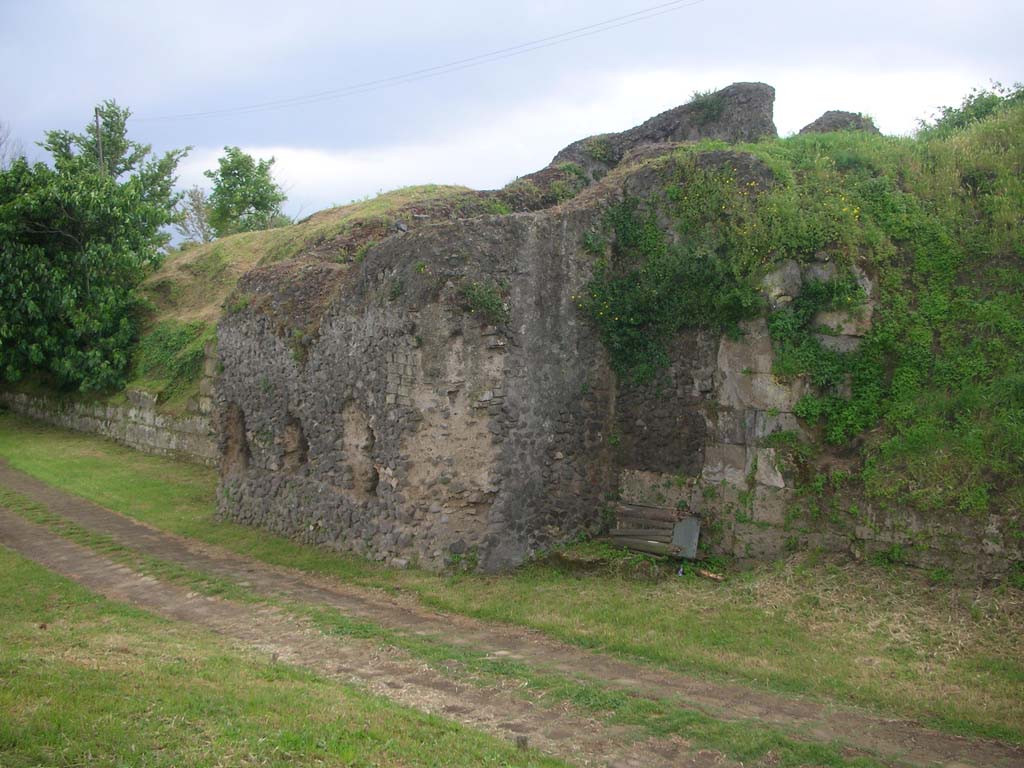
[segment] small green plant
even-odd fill
[[[872,564],[880,566],[891,566],[904,564],[908,559],[902,545],[894,543],[889,548],[872,553],[869,560]]]
[[[1007,575],[1007,584],[1016,589],[1024,591],[1024,562],[1017,562],[1010,570]]]
[[[580,188],[587,187],[590,183],[590,179],[585,170],[579,164],[572,162],[560,164],[557,168],[574,179],[574,184]]]
[[[496,283],[490,282],[471,281],[462,283],[459,290],[463,303],[463,308],[471,314],[475,315],[491,325],[498,325],[508,320],[508,309],[504,302],[501,289]]]
[[[555,199],[556,203],[561,203],[574,197],[576,193],[572,186],[564,180],[559,179],[551,182],[549,189]]]
[[[615,160],[613,147],[609,139],[603,136],[597,136],[586,140],[582,148],[584,153],[594,160],[607,165],[613,164]]]
[[[400,277],[396,277],[391,281],[388,293],[388,297],[390,301],[394,301],[401,297],[405,289],[404,281]]]
[[[718,93],[711,91],[695,91],[688,104],[698,125],[705,125],[719,119],[723,114],[725,105],[724,100]]]
[[[482,206],[484,212],[496,215],[507,215],[512,212],[511,208],[503,201],[495,197],[488,197],[483,201]]]
[[[602,231],[593,229],[584,233],[582,243],[584,251],[593,256],[604,256],[609,242]]]
[[[297,363],[301,364],[305,362],[307,358],[309,350],[309,345],[311,341],[306,332],[300,328],[296,328],[291,331],[289,339],[289,344],[293,360]]]
[[[479,556],[477,547],[473,546],[468,548],[464,553],[452,554],[448,556],[448,565],[455,575],[463,573],[473,573],[477,571],[479,567]]]
[[[529,179],[517,179],[507,185],[501,192],[504,200],[508,200],[516,210],[534,210],[544,207],[546,197],[544,193],[536,183]]]
[[[227,314],[231,315],[240,313],[249,307],[253,299],[253,295],[245,292],[236,291],[228,298],[225,304],[225,310]]]
[[[376,243],[376,240],[370,239],[358,246],[353,256],[353,260],[357,263],[363,263],[368,252]]]

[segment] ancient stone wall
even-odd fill
[[[13,411],[47,423],[73,430],[104,436],[142,452],[172,456],[211,466],[218,464],[220,454],[212,417],[213,397],[220,366],[215,343],[208,343],[204,351],[204,360],[196,395],[188,400],[184,414],[172,414],[161,408],[153,394],[140,389],[127,389],[124,393],[125,402],[50,394],[0,391],[0,401]]]
[[[300,349],[260,306],[260,299],[281,289],[255,277],[243,286],[257,297],[252,308],[224,319],[218,332],[224,371],[218,390],[223,455],[221,509],[227,517],[401,565],[413,560],[434,568],[458,560],[495,570],[522,562],[530,553],[595,525],[594,512],[614,485],[606,450],[613,392],[599,343],[570,298],[589,278],[589,261],[576,253],[584,221],[524,214],[507,217],[486,217],[391,238],[366,254],[372,269],[353,268],[319,322],[315,341]],[[502,300],[501,318],[488,317],[466,297],[474,286]]]
[[[858,459],[842,450],[825,451],[814,467],[800,467],[788,459],[783,443],[772,439],[784,435],[821,447],[825,441],[794,414],[797,402],[812,389],[804,379],[782,380],[773,373],[775,354],[764,317],[743,324],[739,338],[692,332],[680,335],[673,348],[671,365],[663,378],[642,387],[623,387],[617,396],[617,464],[620,469],[619,493],[623,501],[678,509],[702,518],[702,548],[705,552],[753,560],[775,559],[797,550],[817,549],[862,558],[897,552],[900,561],[981,578],[1003,573],[1011,562],[1022,560],[1021,540],[1015,533],[1013,511],[977,518],[952,512],[941,515],[886,508],[849,488],[821,496],[809,487],[807,471],[857,470]],[[818,313],[815,325],[833,330],[818,339],[843,351],[855,350],[871,327],[875,289],[869,276],[853,266],[853,273],[868,300],[855,310]],[[843,272],[825,253],[805,266],[787,261],[763,279],[763,294],[770,307],[776,308],[796,298],[805,282],[835,280]]]
[[[253,270],[241,280],[235,309],[219,325],[218,344],[223,366],[214,404],[222,461],[219,511],[228,518],[400,566],[506,568],[582,533],[600,531],[617,501],[658,506],[701,516],[703,552],[762,560],[807,547],[864,556],[895,551],[903,562],[997,573],[1022,556],[1010,516],[921,515],[872,504],[852,488],[814,489],[819,480],[857,471],[858,451],[831,447],[794,413],[810,386],[802,377],[784,380],[775,375],[775,352],[765,316],[745,323],[734,337],[703,329],[683,332],[670,347],[668,369],[644,386],[616,379],[596,330],[577,304],[601,258],[614,262],[615,250],[584,248],[585,239],[601,231],[608,206],[629,197],[648,207],[668,238],[680,237],[657,204],[673,168],[673,142],[707,136],[746,140],[773,134],[770,87],[743,83],[721,92],[719,100],[674,109],[631,131],[576,142],[555,158],[595,182],[568,202],[535,212],[398,226],[354,261],[326,261],[321,253]],[[762,295],[771,310],[793,301],[808,283],[855,277],[867,301],[853,311],[820,313],[813,319],[823,346],[852,351],[871,327],[875,290],[870,276],[843,258],[821,253],[807,263],[784,262],[763,278]],[[698,169],[728,165],[733,173],[761,189],[774,182],[770,168],[750,154],[715,149],[695,156]],[[815,466],[802,461],[794,445],[814,445]],[[707,108],[722,109],[718,122],[707,120]],[[551,167],[525,180],[538,185]]]
[[[45,395],[8,392],[0,392],[0,400],[14,412],[63,428],[104,436],[142,452],[172,456],[212,466],[217,464],[219,456],[217,441],[209,415],[196,413],[184,416],[171,416],[158,411],[154,397],[140,390],[128,390],[126,404],[112,404]]]

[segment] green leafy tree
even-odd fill
[[[34,369],[51,373],[61,386],[75,386],[83,390],[113,388],[123,385],[141,303],[134,289],[160,259],[160,249],[169,237],[161,229],[175,220],[174,171],[187,150],[176,150],[154,157],[149,147],[126,139],[125,126],[129,112],[110,101],[100,106],[105,158],[108,146],[112,147],[109,166],[99,164],[94,124],[83,135],[65,131],[50,131],[41,145],[53,154],[53,167],[19,159],[0,175],[0,378],[14,382]]]
[[[200,187],[194,186],[185,191],[177,208],[178,218],[174,226],[185,239],[185,243],[208,243],[214,239],[215,234],[210,223],[210,207],[207,193]]]
[[[204,172],[213,184],[209,200],[209,223],[218,237],[238,232],[260,230],[282,225],[289,221],[281,212],[281,205],[287,198],[272,176],[271,171],[275,158],[257,160],[237,147],[225,147],[225,155],[218,160],[218,169]]]

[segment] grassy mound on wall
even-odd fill
[[[358,261],[369,245],[389,235],[398,221],[413,227],[418,222],[465,215],[508,212],[492,195],[454,186],[423,185],[381,194],[375,198],[319,212],[294,225],[269,230],[241,233],[170,253],[160,268],[142,285],[142,292],[154,308],[135,349],[129,388],[142,389],[157,395],[161,410],[182,412],[196,391],[202,371],[203,347],[216,336],[215,327],[239,278],[252,268],[307,255],[342,263]]]

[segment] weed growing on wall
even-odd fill
[[[215,336],[215,330],[202,322],[183,323],[175,320],[165,320],[155,325],[139,342],[133,360],[133,383],[157,391],[163,401],[168,399],[195,383],[201,376],[205,355],[205,346]]]
[[[597,136],[586,140],[582,148],[584,153],[597,162],[608,164],[614,163],[615,159],[614,154],[614,150],[608,138],[604,136]]]
[[[479,317],[486,322],[492,325],[498,325],[508,320],[508,310],[503,300],[501,287],[491,282],[470,281],[463,283],[460,287],[460,294],[466,311]]]
[[[698,125],[705,125],[720,118],[724,110],[724,100],[718,93],[711,91],[696,91],[688,103]]]

